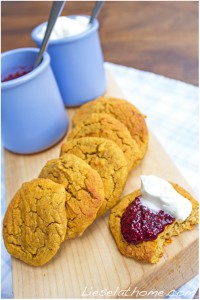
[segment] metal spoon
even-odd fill
[[[100,12],[100,10],[101,10],[104,3],[104,1],[96,1],[96,3],[92,11],[92,12],[89,23],[90,25],[96,17],[97,17]]]
[[[42,59],[43,54],[47,47],[48,42],[52,31],[56,22],[57,19],[60,15],[64,7],[66,1],[53,1],[53,2],[50,13],[47,26],[45,33],[40,49],[39,53],[35,62],[34,67],[35,68],[39,65]]]

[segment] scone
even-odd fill
[[[75,238],[81,235],[86,229],[95,219],[97,213],[103,202],[104,198],[104,190],[103,183],[97,171],[93,169],[84,161],[76,156],[72,154],[66,154],[61,157],[57,159],[53,159],[47,162],[43,168],[39,176],[41,178],[48,178],[54,181],[63,185],[66,191],[66,218],[68,219],[65,239]]]
[[[24,183],[14,196],[7,209],[3,223],[3,236],[5,245],[8,252],[13,256],[23,261],[28,264],[35,266],[40,266],[48,262],[56,253],[60,247],[60,245],[64,240],[66,232],[67,220],[66,216],[65,203],[66,199],[65,190],[63,186],[48,179],[35,179],[31,181]]]
[[[87,137],[69,141],[63,144],[61,148],[61,155],[67,153],[71,153],[77,156],[82,159],[86,162],[94,169],[98,172],[102,179],[104,187],[104,200],[97,214],[97,216],[104,214],[107,210],[111,208],[118,202],[126,181],[128,172],[127,167],[127,163],[124,155],[121,149],[113,142],[109,140],[101,138],[91,137]]]
[[[177,220],[166,212],[163,212],[157,216],[146,207],[140,205],[141,190],[138,190],[124,197],[119,204],[115,206],[112,210],[109,221],[110,229],[119,250],[122,254],[128,257],[131,257],[137,260],[150,263],[157,263],[164,252],[163,246],[171,242],[171,237],[179,234],[184,231],[192,229],[194,224],[198,224],[198,202],[186,191],[178,185],[171,183],[171,184],[178,193],[189,200],[192,205],[192,211],[187,219],[183,222]],[[141,236],[141,226],[146,226],[144,222],[150,223],[152,226],[148,232],[148,240],[144,240],[145,235]],[[133,233],[133,227],[134,229],[134,236]],[[163,226],[165,226],[163,231]]]
[[[109,97],[101,97],[93,101],[87,103],[81,106],[76,112],[73,117],[72,121],[74,126],[90,115],[92,113],[106,113],[110,115],[118,120],[126,126],[130,133],[133,139],[137,142],[141,158],[143,158],[147,150],[148,144],[148,131],[145,120],[145,116],[134,106],[126,100]]]
[[[122,150],[125,156],[127,161],[128,169],[130,170],[136,167],[141,162],[141,158],[137,143],[132,138],[126,126],[119,121],[108,114],[102,113],[94,113],[87,116],[83,121],[78,123],[76,127],[72,130],[68,137],[68,140],[76,139],[84,137],[99,137],[109,139],[115,142]]]

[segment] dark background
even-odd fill
[[[149,71],[197,85],[198,83],[198,2],[179,2],[161,1],[157,2],[145,1],[125,2],[127,1],[114,2],[106,2],[99,17],[100,23],[100,34],[105,60],[111,62]],[[8,2],[4,1],[2,4],[2,52],[10,49],[31,46],[35,46],[31,39],[30,34],[33,28],[40,23],[47,20],[51,5],[51,1],[43,2],[26,1]],[[95,2],[80,1],[76,2],[68,1],[63,11],[62,15],[73,14],[90,14],[93,6]]]

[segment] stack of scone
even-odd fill
[[[74,127],[68,137],[67,142],[62,145],[60,156],[71,153],[75,155],[87,162],[90,166],[98,172],[103,182],[104,188],[104,201],[97,214],[98,217],[103,214],[117,203],[123,190],[128,174],[128,172],[140,164],[147,150],[148,142],[148,132],[144,117],[133,105],[126,101],[121,99],[103,97],[91,102],[87,103],[77,110],[72,120]]]
[[[193,209],[187,219],[183,221],[177,220],[161,211],[157,215],[140,204],[141,189],[126,196],[117,204],[123,190],[129,172],[140,164],[147,150],[148,142],[148,132],[144,116],[130,103],[121,99],[103,97],[86,104],[77,110],[73,118],[73,128],[66,141],[62,146],[59,158],[48,161],[41,171],[38,178],[23,184],[10,203],[5,216],[3,226],[3,235],[5,244],[9,253],[19,259],[31,265],[38,266],[45,264],[55,255],[64,240],[79,237],[95,219],[113,208],[110,217],[110,228],[120,252],[126,256],[142,261],[156,263],[163,254],[162,246],[170,242],[171,236],[176,235],[183,231],[192,229],[193,225],[198,223],[198,202],[188,193],[176,184],[171,184],[177,192],[188,200]],[[143,225],[148,234],[152,235],[151,229],[155,230],[160,223],[154,223],[157,217],[167,224],[153,240],[148,238],[142,239],[141,232]],[[147,218],[151,224],[152,228],[147,226]],[[134,235],[134,244],[131,238],[134,230]],[[135,241],[136,234],[139,240]]]
[[[144,116],[135,107],[125,100],[103,97],[86,104],[77,110],[72,121],[74,126],[66,142],[62,145],[60,158],[49,160],[41,171],[39,178],[23,184],[14,197],[8,207],[3,224],[3,235],[5,244],[9,253],[19,259],[31,265],[38,266],[47,263],[56,253],[64,240],[80,236],[93,221],[114,206],[118,202],[126,181],[128,172],[140,164],[147,150],[148,142],[148,132]]]

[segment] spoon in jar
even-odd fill
[[[96,1],[96,3],[92,11],[92,12],[89,23],[90,25],[96,17],[97,17],[101,10],[103,6],[104,2],[105,1]]]
[[[38,55],[34,64],[34,69],[39,65],[42,59],[44,51],[46,50],[50,36],[51,34],[57,19],[60,15],[64,7],[66,1],[53,1],[48,21],[47,26],[43,40]]]

